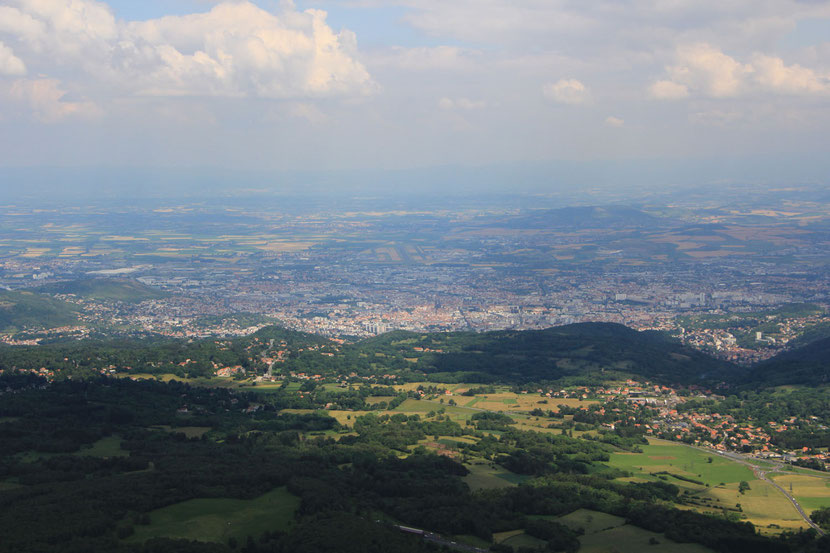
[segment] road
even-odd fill
[[[785,489],[766,475],[769,473],[774,473],[783,471],[784,465],[773,461],[768,461],[776,467],[774,470],[766,470],[748,461],[743,455],[732,452],[723,452],[716,450],[692,446],[696,449],[702,450],[707,452],[714,453],[750,467],[757,478],[768,483],[781,492],[792,504],[799,514],[805,521],[808,525],[817,531],[819,535],[825,535],[825,531],[810,519],[809,515],[806,513],[796,499]]]
[[[488,550],[455,541],[445,537],[439,534],[421,529],[397,525],[391,525],[395,528],[402,532],[421,536],[423,540],[453,549],[470,553],[488,553]]]

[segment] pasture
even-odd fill
[[[503,468],[498,465],[494,465],[487,461],[477,459],[470,463],[464,465],[471,472],[462,478],[473,491],[484,489],[497,489],[514,486],[529,478],[528,477],[512,473]]]
[[[809,515],[811,511],[824,507],[830,507],[830,478],[818,476],[818,477],[796,474],[773,474],[769,475],[775,482],[786,490],[792,490],[792,494],[796,499],[805,511]]]
[[[179,503],[150,512],[150,525],[135,525],[135,533],[126,540],[131,543],[140,543],[156,537],[225,543],[232,537],[243,544],[248,535],[255,537],[267,531],[286,531],[291,524],[295,512],[299,505],[299,498],[289,493],[283,488],[278,488],[254,499],[246,500],[224,498],[218,499],[195,499]]]
[[[806,524],[786,497],[771,485],[765,481],[754,479],[747,481],[750,487],[743,495],[739,493],[737,484],[731,483],[726,485],[709,488],[698,494],[699,498],[709,500],[710,509],[702,508],[703,511],[719,514],[723,508],[733,509],[739,504],[745,518],[765,533],[777,533],[781,530],[797,530],[801,528],[807,529]]]
[[[656,553],[713,553],[710,549],[698,544],[680,543],[669,540],[664,536],[628,524],[593,533],[587,533],[579,538],[581,545],[579,553],[641,553],[645,551]]]
[[[129,452],[121,448],[122,439],[118,436],[115,435],[102,438],[87,447],[83,447],[74,455],[106,458],[117,457],[122,457],[129,456]]]
[[[641,446],[643,453],[620,452],[612,454],[609,464],[614,467],[632,472],[634,476],[655,475],[655,473],[665,472],[701,482],[705,485],[714,486],[721,484],[737,483],[743,480],[749,481],[755,479],[752,470],[746,466],[715,454],[671,442],[655,439],[649,439],[649,445]],[[668,476],[669,481],[683,488],[688,482]],[[693,485],[697,490],[701,487]]]
[[[562,516],[556,519],[556,521],[575,530],[582,528],[586,535],[592,534],[621,526],[625,524],[625,519],[620,517],[597,511],[586,509],[580,509],[571,513]]]

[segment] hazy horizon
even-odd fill
[[[69,167],[108,172],[120,168],[127,182],[133,167],[189,177],[196,173],[310,174],[359,185],[353,174],[368,172],[385,177],[396,172],[415,175],[405,187],[426,175],[437,175],[440,189],[454,172],[462,182],[483,173],[487,185],[511,189],[510,169],[527,165],[522,178],[540,180],[523,188],[596,184],[695,185],[722,181],[757,182],[759,186],[826,182],[830,115],[830,2],[793,0],[764,4],[753,2],[602,2],[589,5],[566,2],[412,2],[408,0],[214,2],[207,0],[129,2],[5,0],[0,7],[0,163],[6,176],[23,167],[39,169]],[[14,188],[31,182],[8,183]]]

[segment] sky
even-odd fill
[[[750,176],[757,161],[776,162],[807,178],[822,179],[830,157],[830,1],[820,0],[359,0],[271,0],[214,2],[209,0],[0,0],[0,167],[143,167],[273,171],[403,170],[423,167],[612,162],[642,164],[675,162],[682,168],[730,158]]]

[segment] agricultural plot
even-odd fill
[[[132,543],[139,543],[157,537],[226,543],[231,537],[242,543],[249,536],[257,536],[267,531],[288,530],[300,500],[282,488],[278,488],[257,498],[250,500],[228,499],[195,499],[172,505],[150,512],[150,525],[135,526],[135,533],[126,540]]]
[[[625,524],[625,518],[587,509],[580,509],[571,513],[561,516],[555,520],[575,530],[582,529],[586,535],[604,531],[621,526]]]
[[[634,476],[653,475],[657,473],[667,473],[668,480],[682,488],[687,484],[692,484],[691,489],[698,489],[706,485],[713,486],[752,480],[754,476],[750,468],[725,458],[683,445],[661,440],[651,439],[648,445],[642,446],[643,453],[632,453],[622,452],[612,454],[609,464],[614,467],[632,472]],[[690,483],[682,478],[697,481]]]
[[[769,475],[775,482],[786,490],[790,491],[808,515],[812,511],[824,507],[830,507],[830,478],[818,476],[818,477],[794,474],[775,474]]]
[[[527,479],[528,477],[515,474],[488,462],[478,460],[464,466],[471,472],[463,479],[473,491],[484,489],[497,489],[514,486]]]
[[[630,525],[623,525],[610,529],[585,535],[580,538],[580,553],[641,553],[645,551],[656,553],[712,553],[712,550],[697,544],[678,543],[668,539],[665,536]]]
[[[400,413],[409,414],[407,415],[418,414],[424,416],[431,411],[438,411],[443,408],[446,415],[456,422],[463,422],[470,419],[470,417],[478,411],[460,406],[452,406],[448,404],[441,404],[437,402],[411,399],[407,399],[393,411]]]
[[[709,488],[695,496],[708,503],[709,507],[700,507],[702,511],[717,514],[722,513],[724,508],[734,513],[739,513],[765,533],[777,533],[782,530],[797,530],[801,528],[807,529],[807,525],[789,501],[783,494],[768,483],[761,480],[747,480],[750,489],[741,494],[738,490],[738,485],[734,483]],[[737,508],[740,504],[740,511],[732,510]]]
[[[650,440],[649,446],[642,446],[643,453],[616,453],[611,456],[610,465],[631,472],[634,477],[625,479],[629,481],[662,479],[679,487],[692,508],[696,511],[717,514],[727,513],[751,522],[765,532],[776,533],[782,530],[794,530],[806,528],[806,524],[784,495],[769,484],[756,478],[749,467],[726,458],[690,447],[660,440]],[[742,495],[738,490],[738,484],[745,480],[751,488]]]
[[[558,413],[558,405],[566,405],[570,407],[585,407],[598,402],[571,398],[542,398],[537,394],[518,394],[510,392],[499,392],[501,393],[476,395],[471,398],[463,396],[453,398],[462,406],[493,411],[528,412],[538,408],[545,411],[550,410]]]

